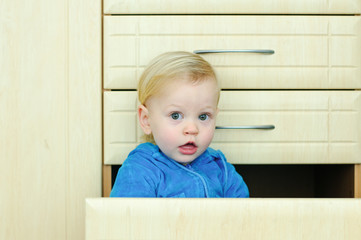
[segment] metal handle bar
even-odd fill
[[[241,49],[225,50],[220,49],[218,50],[194,50],[193,53],[198,54],[218,53],[250,53],[267,54],[274,54],[275,52],[274,50],[266,49]]]
[[[216,126],[216,129],[256,129],[267,130],[271,130],[275,129],[275,126],[273,125],[244,125],[242,126]]]

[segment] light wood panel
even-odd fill
[[[147,198],[139,199],[119,198],[117,199],[87,199],[86,210],[86,239],[198,239],[304,239],[334,239],[357,240],[361,238],[361,200],[357,199],[231,199],[151,199]]]
[[[152,14],[157,13],[168,14],[172,14],[176,13],[181,14],[197,14],[195,13],[205,14],[209,13],[216,14],[237,14],[241,13],[252,14],[278,14],[282,13],[293,14],[313,14],[328,14],[332,13],[336,14],[353,13],[361,13],[361,0],[330,0],[326,1],[322,0],[305,0],[301,1],[293,0],[260,0],[256,1],[248,0],[222,0],[224,1],[210,0],[197,1],[187,0],[180,1],[174,0],[155,0],[151,1],[143,0],[137,0],[136,4],[130,0],[104,0],[104,12],[107,14]]]
[[[104,163],[107,164],[122,163],[130,152],[140,143],[141,130],[138,125],[137,114],[136,110],[137,108],[137,91],[120,91],[118,92],[104,92],[104,138]]]
[[[66,141],[68,149],[66,184],[67,193],[66,198],[66,205],[67,209],[66,216],[67,229],[66,230],[68,240],[77,240],[85,238],[85,223],[84,219],[85,213],[85,198],[90,197],[98,197],[102,196],[102,73],[102,54],[101,50],[102,30],[102,16],[101,14],[102,2],[98,0],[72,0],[68,2],[68,38],[67,52],[68,60],[67,64],[68,72],[68,89],[66,93],[68,97],[67,107],[68,113],[68,121],[67,125],[68,137]]]
[[[101,196],[101,36],[101,5],[99,1],[46,1],[40,0],[27,2],[15,0],[0,2],[0,73],[0,163],[0,239],[84,239],[84,218],[85,214],[84,203],[85,197],[94,197]]]
[[[361,145],[361,112],[361,93],[357,91],[275,91],[266,92],[248,91],[243,92],[227,91],[221,97],[219,107],[221,111],[217,119],[217,125],[223,126],[252,125],[275,125],[275,130],[216,130],[211,147],[224,151],[229,160],[234,163],[329,163],[360,163]]]
[[[112,187],[112,166],[108,165],[103,165],[103,178],[102,180],[103,184],[103,189],[102,196],[105,197],[109,197]]]
[[[357,91],[222,91],[219,106],[220,112],[217,118],[217,126],[275,125],[275,130],[226,130],[217,129],[211,147],[222,150],[226,155],[229,162],[238,164],[313,163],[360,163],[361,145],[361,92]],[[104,164],[121,164],[133,148],[139,143],[142,132],[137,124],[136,109],[136,91],[106,92],[104,96]]]
[[[1,162],[0,175],[0,239],[66,239],[67,220],[65,199],[67,192],[67,168],[68,148],[67,144],[68,132],[67,124],[68,114],[67,108],[68,104],[67,93],[68,84],[67,55],[67,28],[66,15],[67,9],[66,2],[60,1],[51,2],[43,1],[2,1],[0,9],[1,22],[0,33],[0,70],[1,74],[0,87],[0,158]]]
[[[361,198],[361,164],[357,164],[355,165],[354,176],[354,180],[355,178],[354,183],[355,181],[354,192],[355,192],[354,194],[356,198]]]
[[[104,21],[104,87],[108,89],[135,89],[139,77],[144,68],[152,58],[164,52],[171,51],[189,51],[209,49],[269,49],[274,50],[275,54],[233,53],[203,54],[202,56],[214,66],[222,89],[350,89],[361,88],[361,25],[361,16],[356,16],[105,16]]]

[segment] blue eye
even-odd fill
[[[181,118],[181,117],[180,113],[174,112],[176,113],[172,113],[171,116],[171,117],[173,120],[177,120]]]
[[[198,118],[202,121],[203,121],[207,120],[209,116],[206,114],[201,114]]]

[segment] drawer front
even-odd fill
[[[182,199],[168,198],[164,199],[144,198],[95,198],[86,200],[86,240],[97,239],[119,239],[119,235],[126,239],[205,239],[209,240],[228,239],[292,239],[297,240],[314,239],[341,240],[339,239],[354,240],[361,240],[361,230],[360,226],[361,216],[361,199],[300,199],[274,198],[226,199],[222,198],[216,199]]]
[[[217,118],[217,127],[248,127],[273,125],[275,129],[217,129],[211,147],[222,150],[230,163],[248,164],[305,163],[361,163],[361,92],[357,91],[222,91],[219,106],[220,112]],[[104,158],[105,164],[121,164],[128,154],[140,142],[141,130],[138,126],[136,110],[137,104],[137,96],[135,91],[118,91],[114,92],[105,92],[104,99]]]
[[[137,91],[114,91],[112,92],[104,92],[104,126],[103,130],[104,138],[103,136],[104,144],[104,164],[120,164],[125,160],[127,156],[140,142],[140,136],[142,136],[141,128],[139,126],[137,116],[137,108],[138,104],[137,99]]]
[[[361,16],[355,16],[106,16],[104,20],[104,89],[136,89],[137,81],[144,68],[152,58],[166,51],[223,50],[273,50],[274,54],[252,53],[207,53],[201,55],[214,66],[220,82],[221,88],[226,89],[352,89],[361,88]]]
[[[200,1],[186,0],[181,1],[177,0],[136,0],[104,0],[104,13],[109,14],[195,14],[237,14],[241,13],[252,14],[280,14],[284,13],[289,14],[349,14],[353,13],[356,14],[361,12],[361,0],[301,0],[259,0],[255,1],[249,0],[204,0]]]

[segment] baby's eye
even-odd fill
[[[207,120],[209,117],[207,114],[201,114],[199,117],[200,120],[203,121]]]
[[[175,112],[171,114],[171,118],[174,120],[178,120],[182,118],[180,117],[182,117],[180,113],[176,112]]]

